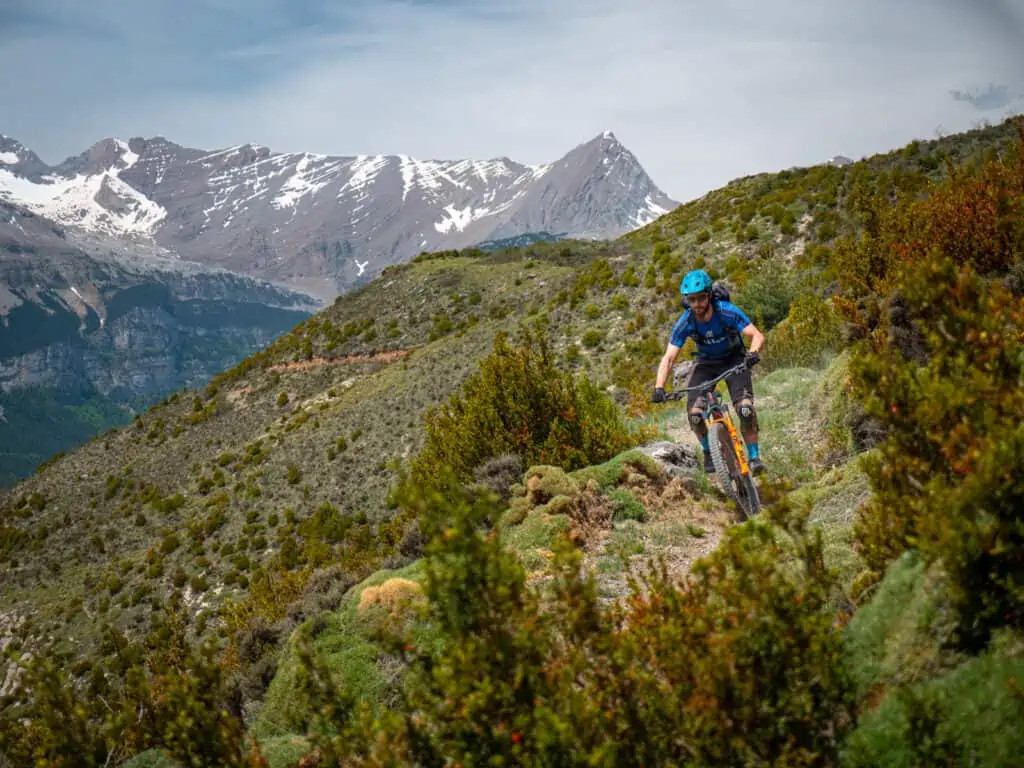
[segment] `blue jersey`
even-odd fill
[[[672,330],[670,344],[681,348],[689,337],[694,338],[697,348],[697,355],[699,359],[714,360],[726,359],[743,347],[740,331],[751,323],[743,311],[731,303],[723,300],[714,303],[711,317],[707,323],[699,322],[691,310],[687,309],[679,318]]]

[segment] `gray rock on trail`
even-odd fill
[[[699,461],[694,448],[688,445],[663,441],[659,441],[646,444],[637,448],[637,450],[654,459],[670,474],[683,478],[692,478],[699,473],[702,465]]]

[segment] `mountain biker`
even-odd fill
[[[745,362],[748,368],[725,379],[731,399],[740,417],[742,434],[747,448],[752,473],[756,475],[765,472],[765,466],[759,455],[758,427],[750,367],[760,360],[759,352],[764,343],[764,336],[743,311],[725,299],[714,296],[712,279],[704,270],[693,270],[683,277],[679,288],[688,307],[674,325],[667,348],[659,366],[652,402],[665,402],[665,384],[679,351],[688,338],[693,338],[697,346],[696,364],[689,375],[687,387],[694,387],[715,378],[731,368]],[[705,396],[689,391],[687,401],[690,424],[703,449],[705,473],[713,473],[707,429],[702,414],[706,401]],[[742,335],[750,339],[749,352],[745,348]]]

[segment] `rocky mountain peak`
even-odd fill
[[[63,226],[160,245],[187,259],[278,282],[328,298],[422,252],[467,247],[486,241],[538,232],[559,232],[571,237],[616,237],[674,208],[676,204],[656,187],[632,153],[607,130],[553,162],[532,166],[501,157],[489,159],[422,160],[403,155],[330,156],[312,153],[281,153],[254,142],[211,151],[181,147],[163,137],[106,138],[52,169],[42,164],[33,178],[19,165],[6,177],[0,167],[0,199],[19,204]]]
[[[128,142],[115,138],[105,138],[95,143],[87,150],[78,156],[69,158],[55,168],[60,175],[68,177],[79,176],[92,176],[116,169],[121,170],[132,166],[138,159],[138,154],[132,151]]]
[[[36,181],[51,170],[39,157],[20,142],[12,137],[0,133],[0,173],[6,172],[13,175]],[[2,187],[0,187],[0,194],[2,194]]]
[[[615,170],[645,173],[638,160],[632,152],[620,142],[613,132],[605,131],[590,140],[577,146],[565,155],[556,165],[571,166],[584,166],[605,172],[615,164],[621,162],[624,166]]]

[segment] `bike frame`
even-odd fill
[[[728,431],[735,450],[741,474],[746,475],[750,473],[745,444],[741,434],[728,413],[729,407],[717,390],[717,381],[716,388],[707,393],[707,403],[702,412],[706,427],[710,431],[711,425],[715,423],[723,423]]]
[[[666,395],[666,400],[682,400],[691,391],[706,395],[706,402],[701,412],[708,432],[714,423],[723,423],[728,431],[736,453],[742,475],[749,475],[749,464],[745,444],[742,436],[729,415],[729,405],[717,391],[718,384],[725,379],[746,369],[747,365],[743,363],[726,371],[714,379],[698,386],[676,390]]]

